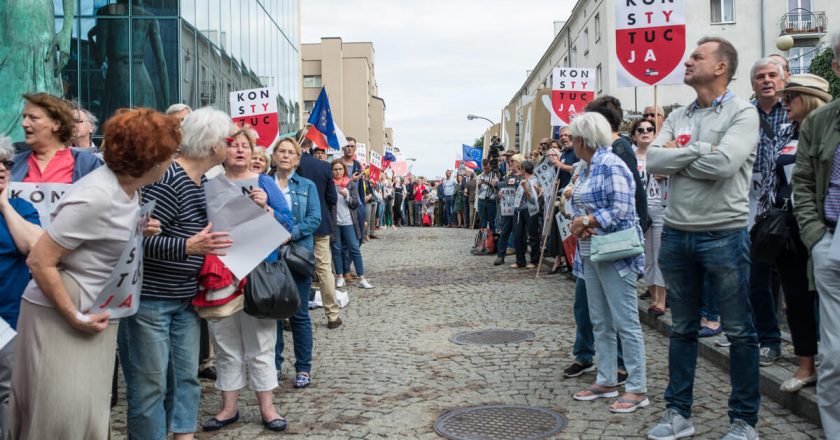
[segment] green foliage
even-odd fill
[[[809,68],[809,72],[812,74],[817,75],[827,80],[830,85],[830,94],[836,99],[840,98],[840,78],[836,75],[832,69],[832,64],[833,54],[831,49],[827,48],[817,55],[812,61]]]
[[[478,137],[474,140],[473,147],[483,147],[484,142],[483,137]]]

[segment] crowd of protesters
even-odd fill
[[[555,139],[543,139],[527,158],[511,148],[497,162],[487,158],[476,181],[478,226],[495,239],[495,265],[503,265],[507,255],[515,255],[514,269],[534,269],[541,255],[555,258],[549,273],[570,269],[576,279],[574,313],[577,328],[573,351],[574,360],[563,373],[568,378],[596,371],[595,357],[598,353],[597,376],[589,387],[574,394],[576,401],[615,397],[608,410],[618,413],[632,412],[649,405],[645,366],[645,351],[637,306],[637,286],[645,286],[651,316],[660,316],[669,311],[673,323],[670,340],[666,415],[646,434],[651,440],[682,438],[695,433],[691,411],[698,338],[718,336],[715,344],[730,349],[729,439],[758,439],[759,368],[773,365],[782,355],[778,313],[784,309],[798,363],[796,371],[781,384],[781,391],[793,393],[816,383],[821,420],[827,438],[840,437],[840,267],[835,231],[840,210],[840,103],[832,101],[827,80],[811,74],[791,75],[785,58],[776,55],[754,61],[750,71],[754,96],[751,102],[735,96],[728,87],[738,68],[738,53],[731,43],[719,37],[702,38],[686,62],[685,83],[697,92],[696,100],[665,115],[662,108],[649,106],[639,119],[627,122],[618,99],[604,95],[589,103]],[[554,188],[540,187],[533,168],[550,162],[556,176]],[[834,71],[840,78],[840,31],[830,36]],[[512,210],[501,213],[502,202],[519,191]],[[622,123],[629,123],[629,134],[620,134]],[[562,243],[571,236],[571,250]]]

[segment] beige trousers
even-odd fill
[[[314,250],[316,262],[315,271],[319,281],[319,286],[324,309],[328,321],[334,321],[339,318],[339,307],[337,303],[335,289],[335,279],[332,264],[332,256],[329,236],[314,236],[315,246]]]

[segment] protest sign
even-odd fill
[[[46,228],[51,222],[51,216],[65,192],[72,186],[69,184],[45,183],[34,183],[12,182],[9,185],[9,198],[20,198],[30,202],[37,211],[39,215],[42,228]]]
[[[143,277],[142,271],[144,228],[155,207],[155,201],[153,200],[142,206],[135,221],[135,225],[118,261],[100,293],[94,302],[92,307],[87,313],[101,313],[109,310],[111,321],[135,315],[138,311]]]
[[[278,137],[279,131],[279,122],[276,91],[272,87],[254,89],[230,92],[230,100],[231,118],[237,126],[249,125],[256,131],[258,136],[256,143],[268,149]]]
[[[16,336],[16,332],[4,319],[0,318],[0,350],[4,347]]]
[[[572,264],[576,252],[577,242],[577,238],[571,232],[571,220],[563,218],[563,217],[559,212],[556,216],[557,223],[559,230],[563,246],[568,262]]]
[[[564,126],[569,125],[576,114],[583,112],[587,104],[594,100],[596,87],[596,80],[595,69],[585,68],[553,68],[553,76],[551,101],[552,105],[551,122],[553,126]]]
[[[362,166],[362,167],[366,166],[368,162],[367,157],[367,151],[366,144],[360,143],[356,143],[356,158]]]
[[[524,187],[520,185],[516,189],[516,190],[513,203],[514,207],[515,208],[519,208],[517,207],[521,206],[522,199],[524,196],[524,191],[525,193]]]
[[[516,192],[516,188],[507,187],[500,190],[501,195],[500,200],[500,208],[502,216],[512,216],[514,212],[515,206],[514,200]]]
[[[370,151],[370,164],[379,168],[382,168],[382,157],[380,154],[375,151]]]
[[[674,84],[682,84],[685,70],[682,62],[686,51],[686,33],[685,0],[654,1],[644,0],[616,0],[615,5],[616,37],[616,53],[619,62],[617,68],[617,82],[619,87]]]
[[[271,215],[257,205],[249,198],[242,194],[241,188],[221,174],[205,184],[208,220],[212,223],[214,232],[223,231],[229,232],[233,245],[225,250],[226,255],[218,257],[238,279],[242,279],[271,253],[290,237],[290,233]]]
[[[234,181],[235,185],[241,189],[243,195],[250,196],[251,191],[254,189],[260,189],[259,184],[259,178],[255,178],[251,179],[243,179]]]
[[[534,173],[538,180],[541,187],[546,189],[554,187],[554,182],[556,178],[557,174],[557,170],[549,160],[545,160],[543,163],[536,168]]]

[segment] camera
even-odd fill
[[[491,168],[492,172],[499,172],[499,159],[504,149],[504,145],[502,144],[498,136],[492,136],[491,141],[489,148],[488,154],[488,158]]]

